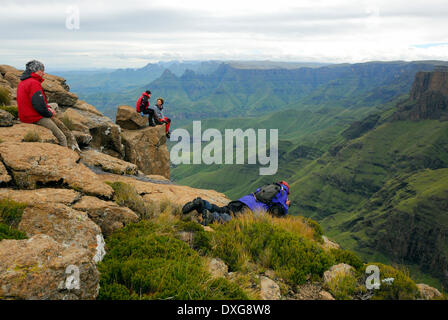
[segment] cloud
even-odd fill
[[[445,45],[427,46],[428,43],[446,43],[448,39],[448,8],[443,1],[433,0],[417,3],[406,1],[356,1],[346,0],[316,1],[262,0],[252,1],[230,0],[215,2],[202,0],[186,1],[154,0],[150,2],[146,1],[129,0],[124,2],[115,0],[104,1],[70,0],[63,1],[39,0],[3,0],[0,15],[0,39],[2,43],[0,50],[0,62],[20,66],[30,59],[39,57],[54,68],[70,65],[74,67],[137,67],[153,61],[172,59],[258,59],[335,62],[358,62],[372,60],[388,60],[445,59],[448,53]],[[67,10],[70,5],[79,9],[80,30],[70,30],[66,29]]]

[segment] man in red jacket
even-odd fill
[[[20,78],[21,81],[17,88],[17,95],[18,113],[20,121],[27,123],[32,123],[43,126],[51,130],[54,135],[58,140],[59,144],[63,146],[67,146],[67,139],[64,134],[51,119],[55,115],[55,111],[51,107],[47,105],[47,100],[41,84],[44,80],[43,77],[45,73],[44,65],[41,62],[33,60],[26,64],[26,69]]]

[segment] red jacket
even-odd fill
[[[20,121],[27,123],[35,123],[44,117],[51,118],[54,114],[48,109],[47,100],[41,84],[45,80],[35,73],[30,73],[25,70],[20,79],[22,80],[17,87],[17,95],[18,113]]]
[[[149,107],[149,103],[150,95],[145,92],[143,92],[141,97],[137,100],[136,107],[137,112],[142,112],[148,108]]]

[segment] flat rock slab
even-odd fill
[[[12,179],[10,175],[8,173],[5,166],[0,161],[0,183],[7,183],[11,181]]]
[[[128,184],[134,186],[139,194],[142,195],[145,201],[153,201],[158,202],[168,200],[178,205],[182,205],[198,197],[208,201],[217,205],[227,205],[230,201],[225,195],[214,190],[197,189],[192,187],[169,184],[162,184],[140,181],[135,178],[111,174],[105,174],[103,175],[98,175],[98,178],[105,182],[107,181],[112,182],[120,181]]]
[[[45,143],[0,143],[0,154],[6,167],[12,172],[13,178],[17,185],[22,189],[36,189],[39,184],[43,185],[53,183],[64,185],[68,185],[69,187],[86,194],[110,198],[113,193],[113,189],[109,186],[103,183],[92,171],[82,164],[78,163],[79,158],[78,154],[74,151],[62,146]]]
[[[135,130],[144,128],[148,126],[148,122],[147,117],[143,117],[138,113],[137,113],[135,108],[128,106],[119,106],[117,111],[116,118],[116,124],[120,126],[121,128],[131,130]]]
[[[39,203],[61,203],[66,205],[70,205],[81,198],[81,194],[74,190],[68,189],[43,188],[32,190],[18,190],[6,188],[0,188],[0,199],[10,199],[17,202],[24,203],[31,205]]]
[[[114,202],[106,201],[101,200],[95,197],[85,196],[71,208],[86,212],[91,220],[93,220],[101,229],[105,236],[109,236],[115,231],[122,228],[129,223],[138,221],[139,219],[137,215],[133,211],[126,207],[122,207]]]
[[[104,171],[113,173],[117,174],[138,175],[138,169],[136,165],[125,161],[97,151],[93,150],[89,150],[81,152],[81,158],[83,162],[87,165],[100,167]]]
[[[23,142],[25,135],[29,132],[34,132],[38,134],[41,140],[41,142],[58,144],[56,137],[52,134],[50,130],[44,127],[38,125],[23,123],[13,125],[12,127],[0,127],[0,140],[5,143],[6,142]]]
[[[40,234],[26,240],[0,240],[0,298],[34,300],[61,300],[94,299],[98,296],[99,282],[99,273],[88,250],[80,248],[65,247],[47,235]],[[74,286],[67,290],[67,279],[70,275],[79,276],[79,287]]]

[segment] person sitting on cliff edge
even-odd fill
[[[282,181],[266,185],[259,188],[253,193],[244,196],[238,200],[232,201],[225,206],[221,207],[204,200],[199,197],[185,204],[182,209],[182,214],[187,214],[195,209],[202,216],[202,220],[201,224],[206,225],[216,222],[222,223],[230,221],[233,216],[237,216],[248,210],[255,212],[260,211],[265,211],[274,216],[281,217],[286,215],[291,204],[288,196],[290,192],[290,188],[287,182],[283,181]]]
[[[149,109],[152,111],[149,116],[150,122],[149,126],[161,125],[165,123],[166,125],[166,136],[169,140],[170,136],[170,132],[169,130],[171,122],[171,119],[163,115],[163,109],[164,99],[162,98],[158,98],[155,106],[154,109]],[[152,119],[152,124],[151,122]]]
[[[44,65],[41,61],[33,60],[26,63],[26,69],[21,76],[17,89],[17,93],[18,115],[21,122],[39,125],[49,129],[58,140],[59,145],[67,147],[67,138],[63,132],[58,126],[62,124],[58,120],[53,121],[56,112],[47,104],[47,98],[42,88],[41,83],[44,81],[45,69]],[[79,150],[77,144],[73,147],[77,150]]]

